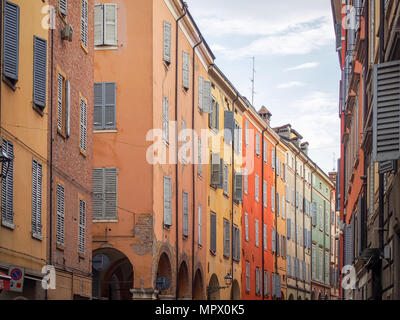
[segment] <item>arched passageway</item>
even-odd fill
[[[198,268],[195,275],[193,287],[194,287],[193,292],[193,299],[196,300],[203,300],[205,299],[204,294],[204,289],[203,278],[200,270]]]
[[[233,300],[237,300],[236,301],[241,299],[240,294],[240,289],[239,284],[237,280],[234,280],[232,286],[232,296]]]
[[[189,278],[187,265],[183,261],[179,269],[178,278],[178,299],[186,299],[190,298],[190,293]]]
[[[161,254],[158,265],[156,279],[160,278],[158,277],[163,277],[169,279],[170,284],[169,288],[163,291],[160,291],[159,295],[168,295],[172,294],[172,270],[170,260],[167,254],[165,252]]]
[[[214,274],[213,274],[210,279],[209,285],[207,289],[208,296],[208,300],[220,300],[220,295],[219,282],[217,276]]]

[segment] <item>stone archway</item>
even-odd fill
[[[218,277],[214,274],[213,274],[210,279],[209,285],[207,289],[208,296],[208,300],[220,300],[220,294]]]
[[[315,294],[315,290],[313,290],[311,294],[311,300],[316,300]]]
[[[297,300],[302,300],[302,297],[300,296],[298,296]]]
[[[203,287],[204,289],[203,278],[200,269],[198,269],[195,274],[194,282],[193,287],[193,300],[204,300],[204,292]]]
[[[182,262],[180,268],[179,267],[178,280],[178,299],[189,299],[190,297],[190,293],[189,278],[188,269],[186,263],[187,262]]]
[[[234,280],[232,286],[232,299],[236,301],[241,300],[240,291],[240,289],[239,284],[237,280]]]
[[[93,252],[93,268],[92,293],[93,297],[111,300],[131,300],[132,296],[131,289],[133,288],[134,280],[134,272],[133,267],[129,259],[121,252],[113,248],[101,248]]]
[[[171,283],[170,287],[167,290],[158,292],[161,295],[168,295],[172,294],[172,270],[170,260],[167,254],[165,253],[166,252],[162,253],[159,259],[157,270],[156,279],[159,277],[165,277],[169,279]]]
[[[294,300],[294,298],[293,294],[290,294],[288,300]]]

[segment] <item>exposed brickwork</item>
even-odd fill
[[[134,230],[135,234],[136,240],[135,244],[132,244],[133,249],[137,255],[144,255],[152,252],[153,244],[153,216],[150,214],[143,214],[139,216],[139,217]]]

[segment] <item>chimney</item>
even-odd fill
[[[336,186],[337,172],[329,172],[329,174],[328,174],[330,178],[330,179]]]
[[[301,151],[305,153],[307,155],[308,155],[309,147],[309,143],[307,142],[305,142],[301,144]]]
[[[258,112],[259,116],[264,120],[266,121],[268,125],[270,125],[270,121],[272,116],[272,113],[264,106],[262,106],[260,110]]]

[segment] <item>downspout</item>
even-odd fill
[[[307,239],[308,235],[309,234],[305,234],[304,229],[305,225],[305,211],[304,213],[305,205],[305,195],[306,191],[305,189],[306,181],[305,176],[306,178],[306,166],[309,162],[308,158],[304,165],[303,170],[303,212],[303,237],[305,236]],[[305,258],[305,252],[306,248],[304,245],[305,242],[303,238],[303,240],[303,259],[305,263],[306,268],[307,270],[307,264]],[[305,294],[307,293],[306,290],[306,283],[307,279],[304,279],[304,290]],[[308,238],[307,241],[308,243]],[[308,155],[306,156],[308,157]],[[311,263],[310,264],[311,266]]]
[[[312,297],[312,289],[313,279],[312,275],[313,261],[313,250],[312,252],[313,246],[313,241],[312,237],[313,229],[313,224],[312,220],[313,218],[313,214],[312,212],[311,223],[311,250],[310,254],[311,262],[310,260],[311,272],[310,291]],[[316,169],[315,167],[312,171],[311,176],[311,204],[313,207],[313,188],[314,190],[313,181],[313,177],[316,171]],[[316,264],[318,263],[316,260]],[[316,266],[315,267],[316,269]]]
[[[232,138],[232,197],[231,218],[231,273],[232,277],[231,296],[231,300],[233,300],[233,292],[234,270],[233,249],[234,247],[233,241],[234,223],[234,194],[235,190],[234,190],[235,168],[235,152],[234,147],[235,141],[234,137],[236,136],[233,133]],[[235,104],[239,99],[239,94],[240,93],[236,92],[236,98],[233,100],[232,105],[232,111],[234,114],[235,110]]]
[[[183,3],[183,14],[177,19],[176,24],[176,57],[175,64],[176,62],[175,73],[175,81],[176,85],[175,89],[175,116],[176,128],[175,132],[176,160],[175,170],[176,178],[175,190],[176,194],[176,245],[175,243],[176,249],[176,288],[175,292],[176,296],[175,299],[178,300],[178,290],[179,256],[179,186],[178,182],[179,166],[178,129],[178,70],[179,54],[178,50],[179,44],[178,45],[179,35],[179,24],[180,20],[186,16],[187,12],[187,7],[186,3]]]
[[[275,145],[275,150],[274,169],[275,167],[274,174],[275,186],[274,190],[275,196],[274,194],[275,208],[275,228],[276,226],[275,235],[275,275],[279,274],[278,273],[278,258],[277,253],[278,241],[277,237],[278,233],[278,227],[277,214],[278,210],[277,195],[277,166],[276,162],[277,152],[277,146],[280,144],[279,139]],[[276,287],[276,277],[275,279],[275,289]],[[276,297],[276,292],[275,295]]]
[[[192,217],[192,278],[192,299],[194,299],[194,258],[195,236],[194,238],[195,232],[195,228],[196,196],[195,189],[196,191],[195,180],[195,152],[194,154],[195,146],[194,138],[195,116],[195,64],[196,48],[203,43],[203,39],[200,34],[200,40],[193,48],[192,72],[192,130],[193,128],[192,135],[192,184],[193,188],[192,190],[193,194]]]
[[[264,198],[261,205],[262,229],[262,244],[261,248],[262,256],[262,292],[263,290],[262,296],[262,300],[265,300],[265,294],[264,290],[265,286],[265,281],[264,277],[265,267],[264,246],[265,248],[264,237]],[[261,196],[264,197],[264,164],[266,159],[264,157],[265,153],[264,146],[265,146],[264,139],[264,134],[269,131],[267,130],[269,129],[263,129],[262,134],[262,184],[261,182],[262,188]]]
[[[300,153],[300,150],[295,156],[295,166],[294,170],[295,174],[295,229],[296,227],[295,234],[295,255],[297,260],[298,258],[297,250],[298,242],[298,235],[297,216],[297,208],[299,204],[300,200],[300,198],[298,202],[296,202],[296,199],[299,198],[300,195],[297,197],[296,197],[297,193],[297,158]],[[296,290],[297,300],[298,298],[298,279],[297,275],[295,275],[296,283]]]

